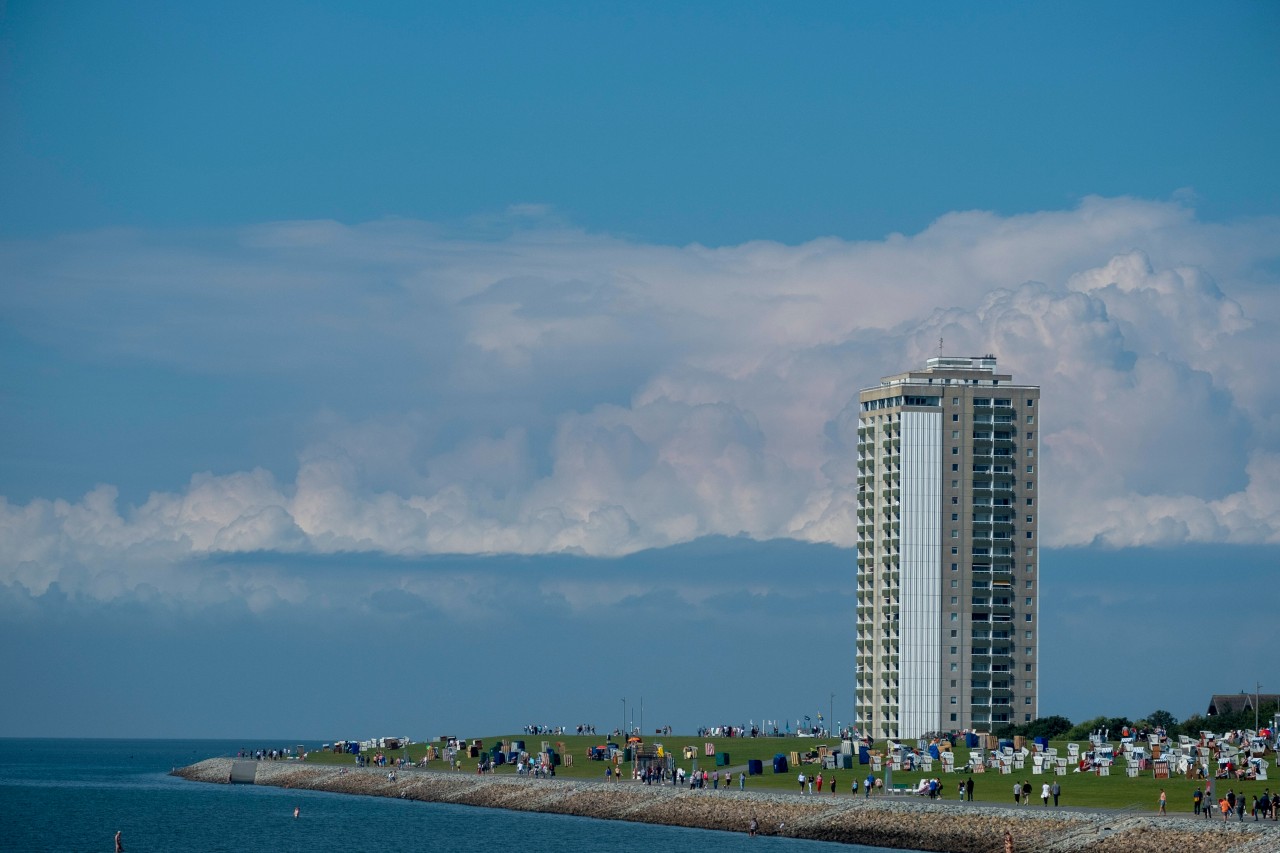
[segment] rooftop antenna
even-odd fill
[[[942,336],[940,335],[938,342],[938,346],[939,358],[943,357],[943,345],[944,341]]]

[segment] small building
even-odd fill
[[[1216,694],[1212,695],[1207,711],[1207,716],[1211,716],[1255,710],[1255,701],[1258,708],[1280,703],[1280,694],[1262,694],[1242,692],[1238,694]]]

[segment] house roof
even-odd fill
[[[1235,694],[1213,694],[1206,714],[1210,716],[1223,713],[1233,713],[1245,710],[1253,710],[1256,697],[1259,707],[1273,704],[1280,703],[1280,694],[1257,694],[1244,692]]]

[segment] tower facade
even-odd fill
[[[856,711],[858,728],[876,738],[916,738],[928,733],[1026,723],[1036,718],[1038,690],[1039,528],[1038,447],[1039,387],[1013,384],[1011,375],[996,373],[996,357],[928,358],[925,369],[887,377],[859,394],[856,622]]]

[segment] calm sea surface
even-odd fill
[[[127,853],[235,851],[239,853],[287,853],[301,851],[409,849],[466,853],[519,850],[523,853],[608,850],[623,853],[651,853],[655,851],[822,853],[879,849],[638,824],[263,787],[214,785],[183,781],[167,775],[170,770],[211,756],[232,755],[239,749],[283,747],[287,742],[0,739],[0,850],[112,853],[114,831],[121,830]],[[301,818],[293,819],[294,806],[301,808]]]

